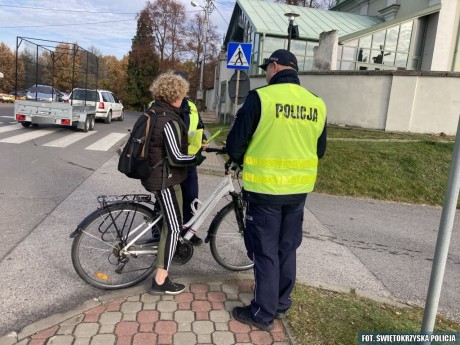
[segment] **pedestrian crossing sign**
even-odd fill
[[[227,52],[227,68],[232,69],[248,70],[250,66],[251,52],[252,48],[252,44],[250,43],[229,42]]]

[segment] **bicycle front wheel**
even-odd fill
[[[79,227],[79,231],[73,241],[72,248],[72,263],[79,276],[87,283],[97,288],[111,290],[120,289],[132,286],[146,279],[155,269],[156,254],[142,254],[136,255],[122,254],[120,250],[126,243],[126,236],[133,238],[145,229],[144,225],[153,217],[152,210],[143,205],[120,203],[101,210],[96,211],[87,218]],[[153,232],[159,230],[155,228],[144,233],[129,250],[152,250],[156,244],[153,239]],[[136,234],[132,234],[132,229],[141,228]]]
[[[215,260],[223,267],[232,271],[241,271],[253,268],[253,262],[248,258],[244,240],[244,226],[243,219],[244,215],[242,210],[235,209],[234,203],[230,202],[221,210],[217,214],[213,220],[211,225],[210,232],[211,236],[210,243],[211,252]],[[239,217],[240,222],[237,221]]]

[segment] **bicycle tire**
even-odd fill
[[[124,203],[119,203],[94,212],[85,219],[79,226],[79,232],[74,238],[71,251],[72,257],[72,263],[79,276],[90,285],[100,289],[113,290],[130,287],[146,279],[155,270],[156,255],[126,256],[127,261],[124,265],[119,262],[122,258],[117,250],[120,246],[121,241],[115,228],[116,224],[119,229],[123,229],[122,236],[126,236],[127,231],[154,217],[152,210],[144,205],[139,205]],[[152,247],[152,229],[144,234],[136,243],[147,243]],[[121,272],[115,272],[122,266]],[[138,246],[142,249],[142,245],[133,244]],[[160,230],[154,227],[154,231]]]
[[[244,224],[241,224],[242,229],[240,229],[240,225],[238,225],[236,212],[240,212],[235,209],[234,203],[230,202],[217,213],[210,226],[210,247],[212,255],[218,264],[227,269],[233,271],[242,271],[251,269],[254,265],[247,255],[244,240]]]

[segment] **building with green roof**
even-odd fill
[[[237,0],[235,6],[224,42],[250,42],[253,46],[249,74],[254,75],[264,73],[256,67],[275,50],[288,47],[288,19],[284,14],[292,12],[297,13],[294,24],[298,26],[299,37],[291,40],[290,49],[298,58],[299,70],[304,71],[314,70],[314,52],[320,41],[320,33],[337,30],[338,40],[334,56],[337,60],[331,65],[331,69],[342,70],[397,70],[448,71],[460,71],[460,58],[457,51],[460,45],[459,23],[460,7],[458,0],[340,0],[330,11],[261,0]]]

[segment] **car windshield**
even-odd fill
[[[52,94],[53,92],[53,90],[51,86],[41,85],[37,85],[39,86],[32,86],[29,90],[29,92],[33,93],[37,93]]]
[[[97,94],[95,90],[75,89],[70,97],[74,100],[80,100],[85,101],[83,100],[90,101],[96,101],[97,97]]]

